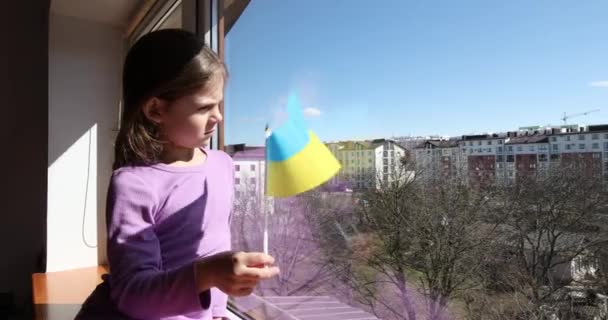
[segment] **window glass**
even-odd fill
[[[416,1],[252,0],[225,37],[225,60],[231,74],[225,94],[225,140],[227,145],[246,144],[250,161],[258,161],[257,190],[238,193],[232,223],[234,250],[262,251],[265,215],[269,220],[269,247],[282,271],[281,276],[263,283],[251,296],[232,300],[238,308],[255,319],[538,319],[592,312],[598,319],[603,309],[602,299],[582,298],[576,286],[583,283],[591,298],[604,296],[608,262],[606,248],[597,246],[607,226],[594,212],[602,212],[608,205],[604,186],[608,165],[605,157],[585,152],[585,135],[607,137],[605,131],[589,131],[592,125],[608,124],[606,112],[584,115],[588,105],[605,105],[608,70],[605,66],[608,3],[600,0],[576,2],[542,0],[491,2],[476,0],[424,2]],[[287,97],[295,92],[300,100],[305,123],[342,163],[342,170],[329,181],[303,194],[288,198],[267,198],[263,192],[265,127],[275,128],[285,121]],[[540,244],[525,242],[539,237]],[[590,209],[588,199],[598,199]]]

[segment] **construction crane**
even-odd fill
[[[601,110],[599,109],[593,109],[595,110],[590,110],[585,112],[567,115],[564,111],[563,117],[561,119],[565,125],[567,124],[567,120],[572,118],[582,116],[587,115],[591,113],[598,112]]]

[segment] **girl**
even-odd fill
[[[230,251],[230,214],[232,205],[234,173],[231,158],[223,152],[205,149],[218,123],[223,120],[218,106],[222,100],[227,73],[222,61],[194,35],[182,30],[161,30],[144,35],[130,50],[126,58],[123,75],[124,109],[121,128],[116,140],[114,171],[109,188],[107,207],[108,242],[107,248],[110,273],[84,304],[76,319],[216,319],[226,317],[227,294],[236,296],[249,295],[259,281],[278,275],[278,268],[270,266],[275,259],[262,253],[234,253]]]

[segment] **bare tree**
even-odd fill
[[[484,294],[494,299],[500,297],[500,304],[508,304],[513,309],[511,319],[540,319],[553,310],[562,310],[566,302],[562,293],[564,286],[572,283],[571,268],[573,261],[579,261],[581,257],[587,257],[605,244],[604,238],[599,230],[608,207],[608,194],[601,180],[596,176],[590,175],[587,167],[573,164],[556,166],[532,175],[520,176],[512,183],[501,186],[490,203],[494,221],[499,221],[501,225],[499,241],[495,242],[492,255],[494,259],[485,268],[485,283],[488,290]],[[482,299],[477,303],[487,306],[489,302]]]
[[[483,264],[486,248],[492,243],[496,226],[484,221],[490,191],[469,188],[461,176],[423,175],[418,171],[414,177],[405,167],[392,180],[383,180],[378,189],[373,189],[361,194],[354,218],[332,216],[340,227],[331,232],[331,223],[325,222],[326,227],[321,237],[325,239],[323,247],[327,256],[344,282],[355,291],[357,298],[379,316],[385,318],[414,320],[419,319],[443,319],[450,300],[457,297],[464,291],[476,286],[473,280]],[[344,242],[344,247],[335,245]]]
[[[260,295],[272,295],[287,296],[308,294],[317,290],[327,282],[328,270],[326,266],[319,262],[317,244],[312,235],[308,217],[314,215],[317,210],[317,202],[309,195],[284,199],[273,199],[267,198],[252,186],[246,186],[235,199],[235,209],[232,223],[233,243],[235,249],[247,251],[261,251],[263,246],[264,210],[268,213],[269,246],[270,254],[274,256],[281,269],[280,275],[264,283],[259,292]]]

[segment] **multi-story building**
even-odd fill
[[[447,176],[458,173],[463,172],[463,166],[461,154],[459,148],[459,141],[455,139],[450,139],[446,140],[440,139],[433,139],[424,142],[415,147],[415,151],[416,171],[421,172],[425,170],[429,170],[435,173],[439,173],[444,176]]]
[[[608,125],[594,125],[585,127],[571,126],[528,129],[500,134],[489,134],[469,136],[462,136],[453,140],[428,140],[416,148],[416,161],[418,170],[425,168],[440,169],[443,174],[452,174],[456,172],[466,172],[466,177],[473,183],[492,183],[502,181],[507,181],[528,175],[534,174],[540,170],[545,170],[553,163],[576,163],[583,164],[590,174],[603,175],[608,182]]]
[[[233,158],[235,175],[234,179],[235,187],[235,197],[237,200],[242,199],[260,199],[264,196],[265,184],[265,147],[249,147],[242,144],[226,146],[226,151]]]
[[[344,183],[345,181],[350,188],[359,189],[377,187],[384,182],[390,182],[405,176],[401,164],[406,154],[406,150],[394,141],[389,139],[374,139],[376,140],[358,141],[346,141],[327,143],[328,147],[342,165],[342,169],[339,174],[329,182],[334,185]]]

